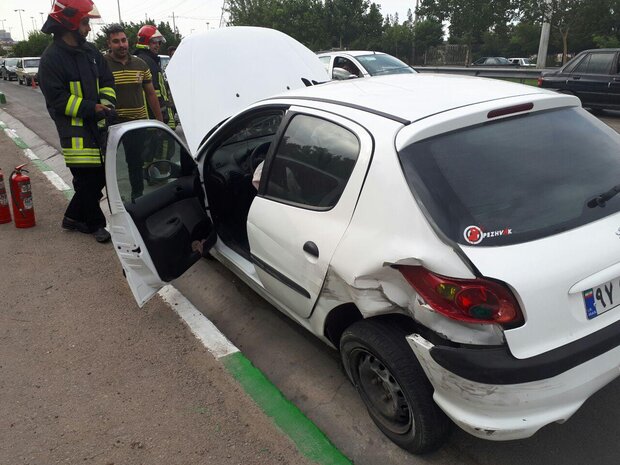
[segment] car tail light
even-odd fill
[[[542,77],[538,77],[537,81],[537,85],[538,87],[542,87],[543,80]]]
[[[518,303],[510,290],[500,283],[486,279],[460,279],[445,277],[431,272],[420,266],[400,266],[399,270],[404,277],[433,310],[452,319],[471,323],[496,324],[515,326],[523,321],[523,316]]]

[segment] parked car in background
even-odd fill
[[[140,305],[210,252],[263,298],[339,352],[344,368],[377,426],[400,447],[419,453],[439,447],[446,438],[452,421],[474,436],[494,440],[527,438],[546,425],[568,420],[590,396],[620,375],[620,246],[618,240],[620,217],[620,135],[581,108],[578,98],[509,82],[451,75],[405,74],[318,84],[328,79],[323,65],[311,51],[283,33],[265,28],[231,27],[183,39],[167,71],[188,146],[165,123],[142,119],[110,127],[105,165],[112,240],[131,290]],[[133,139],[153,149],[154,159],[145,166],[144,196],[133,198],[125,149]],[[620,433],[618,424],[589,426],[588,435]],[[263,166],[258,189],[252,186],[253,175],[258,165]]]
[[[161,68],[162,68],[162,71],[165,71],[166,67],[167,67],[170,60],[170,56],[166,55],[159,55]]]
[[[544,72],[538,80],[538,86],[577,96],[584,106],[595,110],[606,109],[620,110],[620,64],[619,59],[620,49],[594,49],[582,51],[559,70]]]
[[[326,52],[318,54],[319,60],[323,63],[331,78],[336,80],[392,74],[412,74],[416,72],[409,66],[400,60],[386,53],[370,51],[340,51],[336,52]]]
[[[508,58],[508,62],[509,61],[514,65],[521,67],[536,67],[536,63],[532,62],[529,58]]]
[[[492,66],[503,67],[503,66],[514,67],[518,64],[513,63],[504,57],[482,57],[472,63],[471,62],[471,66]]]
[[[32,81],[33,80],[38,83],[38,72],[40,57],[24,57],[18,59],[16,67],[16,71],[17,79],[19,84],[31,85]]]
[[[18,58],[5,58],[3,62],[0,66],[0,74],[3,80],[9,80],[17,79],[16,69],[17,69]]]

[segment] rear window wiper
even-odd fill
[[[595,197],[587,202],[587,206],[590,208],[599,207],[604,207],[606,204],[606,202],[615,196],[620,192],[620,185],[616,185],[609,190]]]

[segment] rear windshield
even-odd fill
[[[370,75],[396,74],[407,73],[415,73],[414,70],[403,62],[390,55],[384,54],[372,54],[368,55],[364,55],[355,57],[364,67]]]
[[[31,59],[27,60],[24,60],[24,68],[38,68],[39,64],[39,59]]]
[[[620,136],[580,108],[565,108],[496,121],[448,133],[411,144],[400,151],[399,156],[408,184],[438,228],[452,240],[464,245],[495,246],[519,243],[541,238],[583,225],[620,211],[620,194],[608,200],[604,207],[587,205],[588,201],[620,184]]]
[[[5,66],[16,66],[18,59],[16,58],[7,58],[5,62]]]

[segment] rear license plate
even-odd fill
[[[583,295],[586,311],[587,318],[592,319],[599,315],[608,311],[620,305],[620,282],[617,280],[613,280],[588,290],[584,291]]]

